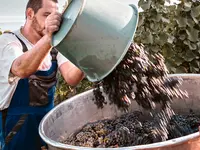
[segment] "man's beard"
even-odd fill
[[[38,22],[37,18],[35,16],[33,19],[32,26],[35,31],[42,37],[44,36],[44,28],[42,28]]]

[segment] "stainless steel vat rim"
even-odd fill
[[[140,150],[144,149],[161,148],[167,146],[179,145],[180,144],[195,138],[200,137],[200,132],[198,132],[185,136],[162,142],[155,143],[151,144],[134,146],[127,147],[111,148],[100,148],[82,147],[69,145],[58,142],[52,140],[48,137],[46,136],[42,127],[44,127],[45,120],[58,109],[60,108],[63,103],[69,103],[75,99],[76,99],[79,97],[81,97],[86,94],[91,92],[92,90],[92,89],[87,91],[70,98],[67,100],[63,102],[58,105],[53,109],[45,115],[45,116],[40,123],[39,128],[39,133],[41,137],[47,144],[58,148],[72,150],[78,149],[83,150],[89,150],[87,149],[94,150],[104,150],[108,149],[112,150],[116,149],[121,150],[127,149],[128,150]],[[189,77],[200,77],[200,74],[190,74],[186,73],[184,74],[170,74],[170,76]]]

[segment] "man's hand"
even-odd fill
[[[45,34],[50,35],[48,36],[52,36],[52,34],[56,31],[58,31],[60,26],[61,20],[61,14],[58,12],[54,12],[52,13],[46,18],[45,25]]]
[[[41,63],[44,59],[49,51],[51,47],[50,43],[52,35],[55,31],[58,31],[60,25],[61,19],[61,14],[57,12],[53,12],[46,18],[45,23],[44,36],[36,43],[32,49],[15,59],[12,65],[11,69],[11,73],[21,78],[26,78],[30,76],[32,74],[36,72]]]

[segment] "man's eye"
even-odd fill
[[[47,17],[51,14],[48,13],[45,13],[44,16]]]

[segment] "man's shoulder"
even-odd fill
[[[3,47],[10,44],[11,43],[19,43],[18,39],[17,38],[14,33],[10,33],[6,32],[7,33],[2,33],[4,34],[0,35],[0,47]]]
[[[6,32],[0,35],[0,39],[7,39],[8,38],[9,39],[14,37],[15,35],[11,32]]]

